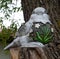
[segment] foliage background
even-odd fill
[[[21,11],[21,6],[17,6],[17,2],[18,0],[0,0],[0,13],[3,13],[4,14],[4,17],[0,17],[0,30],[2,30],[0,31],[0,43],[2,46],[5,46],[8,44],[14,39],[15,33],[17,31],[17,28],[19,24],[18,24],[18,22],[16,23],[16,21],[14,19],[10,19],[10,16],[12,15],[12,13],[16,12]],[[6,26],[3,23],[4,20],[8,20],[12,22],[11,25],[7,29]],[[15,1],[16,2],[16,4],[13,1]],[[3,20],[3,19],[5,19]]]

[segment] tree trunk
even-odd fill
[[[54,35],[54,41],[48,44],[46,47],[42,48],[38,49],[40,48],[32,48],[34,49],[30,48],[31,49],[28,48],[24,49],[23,48],[24,52],[26,58],[24,59],[60,59],[60,50],[59,52],[60,46],[60,40],[58,34],[59,32],[60,34],[60,28],[59,30],[60,26],[59,27],[60,23],[60,19],[59,21],[60,17],[60,8],[59,10],[60,5],[60,3],[59,5],[60,0],[21,0],[22,2],[21,1],[22,5],[24,16],[25,21],[28,21],[30,17],[30,16],[32,13],[33,9],[40,6],[46,8],[47,11],[50,17],[51,22],[52,22],[55,29],[56,29]],[[41,49],[42,49],[42,50],[41,51]],[[43,56],[44,56],[44,57],[43,58]]]
[[[18,47],[16,48],[12,48],[10,49],[11,59],[20,59],[20,48]]]

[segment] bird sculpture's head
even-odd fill
[[[34,9],[32,13],[35,14],[42,14],[46,13],[46,9],[42,7],[38,7]]]

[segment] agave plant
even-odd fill
[[[34,39],[37,41],[42,42],[40,43],[46,44],[50,42],[52,40],[53,36],[52,31],[51,33],[51,28],[49,24],[44,24],[46,25],[43,25],[39,27],[39,31],[36,31],[35,33],[36,35]]]

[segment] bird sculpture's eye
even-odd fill
[[[33,11],[32,14],[35,14],[35,11]]]
[[[45,12],[43,13],[48,13],[45,9]]]

